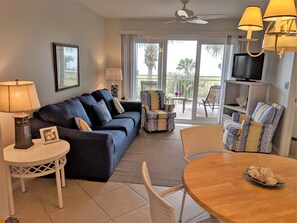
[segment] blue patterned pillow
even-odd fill
[[[255,110],[252,115],[252,120],[257,121],[255,122],[268,123],[272,123],[276,112],[276,108],[270,105],[263,102],[259,102]]]
[[[104,125],[111,121],[112,119],[111,115],[103,99],[101,100],[95,104],[92,105],[92,107],[94,110],[99,121],[100,126],[101,125]]]

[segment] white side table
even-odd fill
[[[63,140],[56,142],[48,144],[43,144],[40,138],[33,140],[34,144],[33,146],[27,149],[15,149],[13,144],[4,148],[3,152],[6,171],[8,194],[10,216],[15,214],[13,197],[12,184],[11,177],[20,178],[21,182],[21,186],[22,192],[25,192],[24,178],[31,178],[38,177],[50,174],[55,172],[56,176],[56,181],[58,198],[58,202],[59,208],[63,208],[62,191],[61,187],[65,187],[65,180],[64,167],[67,161],[66,158],[66,154],[70,151],[70,146],[68,142]]]

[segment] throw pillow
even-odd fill
[[[100,125],[104,125],[111,121],[112,119],[111,115],[103,99],[101,100],[95,104],[92,105],[92,107],[94,110],[99,121],[99,122]]]
[[[125,112],[125,111],[120,102],[118,99],[119,98],[114,97],[113,100],[113,102],[118,113],[121,114]]]
[[[93,130],[89,127],[89,125],[82,119],[77,117],[73,117],[75,118],[75,122],[77,126],[80,130],[91,131]]]
[[[255,122],[268,123],[272,123],[274,116],[275,116],[276,108],[273,107],[268,104],[261,102],[260,101],[255,109],[255,110],[252,115],[252,120],[257,121]]]

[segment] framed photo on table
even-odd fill
[[[51,143],[59,141],[59,138],[57,128],[56,126],[52,126],[54,127],[42,128],[38,131],[40,131],[40,135],[43,142],[45,144]]]
[[[53,43],[54,68],[55,72],[55,88],[56,92],[62,90],[74,87],[80,86],[80,82],[79,61],[79,46],[70,44],[57,43]]]

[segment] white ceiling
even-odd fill
[[[97,13],[102,16],[108,18],[115,18],[148,19],[152,19],[169,18],[174,17],[175,10],[182,8],[182,3],[178,0],[76,0]],[[246,6],[251,5],[256,5],[262,7],[262,12],[263,14],[269,0],[192,0],[187,4],[187,8],[193,10],[195,15],[214,14],[226,14],[226,18],[239,19],[244,10]]]

